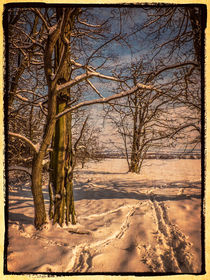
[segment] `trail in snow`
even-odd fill
[[[191,243],[187,241],[187,237],[174,225],[170,222],[164,202],[158,202],[153,196],[150,201],[154,210],[154,216],[156,220],[158,227],[157,231],[155,235],[157,240],[157,246],[153,249],[150,245],[145,251],[145,256],[144,260],[146,264],[150,267],[152,272],[170,272],[181,273],[194,272],[193,265],[193,257],[191,253],[190,253],[192,245]]]
[[[152,272],[169,272],[182,273],[193,272],[193,258],[190,252],[191,248],[191,244],[187,241],[187,237],[174,225],[173,226],[169,220],[165,204],[162,202],[160,203],[152,198],[150,201],[154,210],[154,215],[158,229],[154,238],[156,239],[156,246],[152,248],[151,245],[145,247],[145,254],[142,258]],[[96,242],[89,245],[85,244],[81,244],[73,249],[73,259],[69,268],[68,266],[68,272],[88,272],[91,267],[92,259],[103,251],[103,248],[111,243],[116,241],[116,238],[121,239],[127,232],[133,216],[134,214],[142,203],[137,203],[128,213],[119,231],[113,235],[108,237],[107,239]],[[135,245],[140,252],[143,249],[136,244]],[[102,216],[103,213],[98,216]]]
[[[103,240],[98,241],[90,244],[90,245],[85,244],[81,244],[75,247],[73,251],[73,260],[70,267],[68,267],[68,272],[72,271],[73,272],[87,272],[91,266],[91,262],[93,258],[94,257],[99,254],[100,254],[104,247],[109,245],[109,244],[117,239],[121,239],[126,232],[126,231],[129,227],[130,222],[131,218],[135,212],[136,210],[142,203],[140,202],[133,206],[130,210],[125,218],[125,219],[120,228],[116,233]],[[124,206],[114,210],[111,212],[115,212],[121,208],[126,208],[129,206]],[[99,214],[94,214],[94,217],[98,216],[102,216],[106,213],[103,213]]]

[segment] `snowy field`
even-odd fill
[[[18,187],[10,184],[9,204],[8,271],[13,272],[78,272],[82,273],[101,272],[154,272],[199,273],[201,269],[201,174],[200,160],[147,160],[140,175],[128,173],[126,161],[122,159],[112,159],[97,163],[88,163],[84,169],[77,169],[75,179],[75,202],[78,221],[77,225],[62,228],[48,224],[44,230],[36,232],[33,226],[33,203],[29,182]],[[45,185],[44,190],[46,203],[49,202],[47,189]]]

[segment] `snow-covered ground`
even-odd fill
[[[201,171],[200,160],[147,160],[140,175],[127,173],[126,161],[122,159],[112,159],[97,163],[88,163],[84,169],[77,168],[75,182],[75,200],[78,224],[62,228],[49,224],[41,231],[36,231],[33,226],[33,203],[29,183],[23,183],[21,187],[10,186],[9,204],[8,271],[13,272],[79,272],[83,273],[100,272],[178,272],[201,272]],[[49,202],[46,185],[44,191],[47,204]]]

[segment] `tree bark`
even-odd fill
[[[58,223],[61,227],[65,221],[67,225],[71,221],[74,225],[76,222],[76,217],[74,204],[73,187],[73,179],[74,161],[74,157],[72,147],[71,121],[71,114],[69,113],[63,116],[57,121],[55,129],[54,139],[53,150],[51,158],[51,178],[54,191],[54,211],[52,215],[52,206],[51,209],[51,217],[53,217],[53,223]],[[57,113],[62,112],[66,105],[65,101],[59,101]]]
[[[65,194],[65,155],[66,145],[65,141],[66,133],[66,116],[64,116],[58,120],[57,121],[55,131],[55,144],[53,148],[55,154],[53,158],[54,162],[54,166],[53,170],[54,174],[54,179],[55,199],[54,214],[53,221],[54,223],[58,222],[62,227],[62,225],[64,221],[64,216]],[[65,107],[65,102],[63,101],[58,101],[58,106],[57,104],[58,110],[56,111],[61,112]]]
[[[52,183],[54,194],[54,200],[52,204],[52,191],[51,194],[51,199],[50,216],[53,220],[53,224],[58,223],[61,227],[65,221],[67,225],[71,221],[74,225],[76,222],[75,209],[74,205],[73,186],[73,176],[74,162],[72,145],[71,122],[71,112],[65,115],[64,115],[57,120],[55,128],[53,144],[53,151],[51,155],[51,173],[50,177],[52,181]],[[63,91],[58,93],[57,100],[57,114],[61,113],[64,111],[68,101],[70,100],[70,89],[64,89]],[[58,81],[58,84],[62,84],[64,82],[69,81],[71,77],[70,60],[70,53],[69,52],[62,68],[62,72]],[[55,49],[55,68],[59,68],[61,59],[65,48],[64,44],[61,38],[57,42]],[[70,22],[66,24],[66,28],[65,33],[67,37],[70,37],[71,29],[73,25],[74,20],[74,16],[72,13],[69,20]],[[57,14],[58,20],[61,15],[60,9],[57,9]],[[67,53],[70,50],[66,49]]]

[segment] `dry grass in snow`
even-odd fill
[[[122,159],[112,159],[97,163],[90,163],[83,169],[77,168],[75,182],[75,201],[78,221],[77,225],[62,228],[48,224],[44,230],[36,231],[33,226],[33,203],[29,183],[22,183],[21,189],[11,185],[9,197],[9,224],[8,268],[10,272],[76,272],[84,273],[99,272],[140,272],[157,272],[196,273],[201,271],[201,173],[200,160],[147,160],[140,175],[127,173],[126,161]],[[46,203],[49,202],[46,185],[44,191]]]

